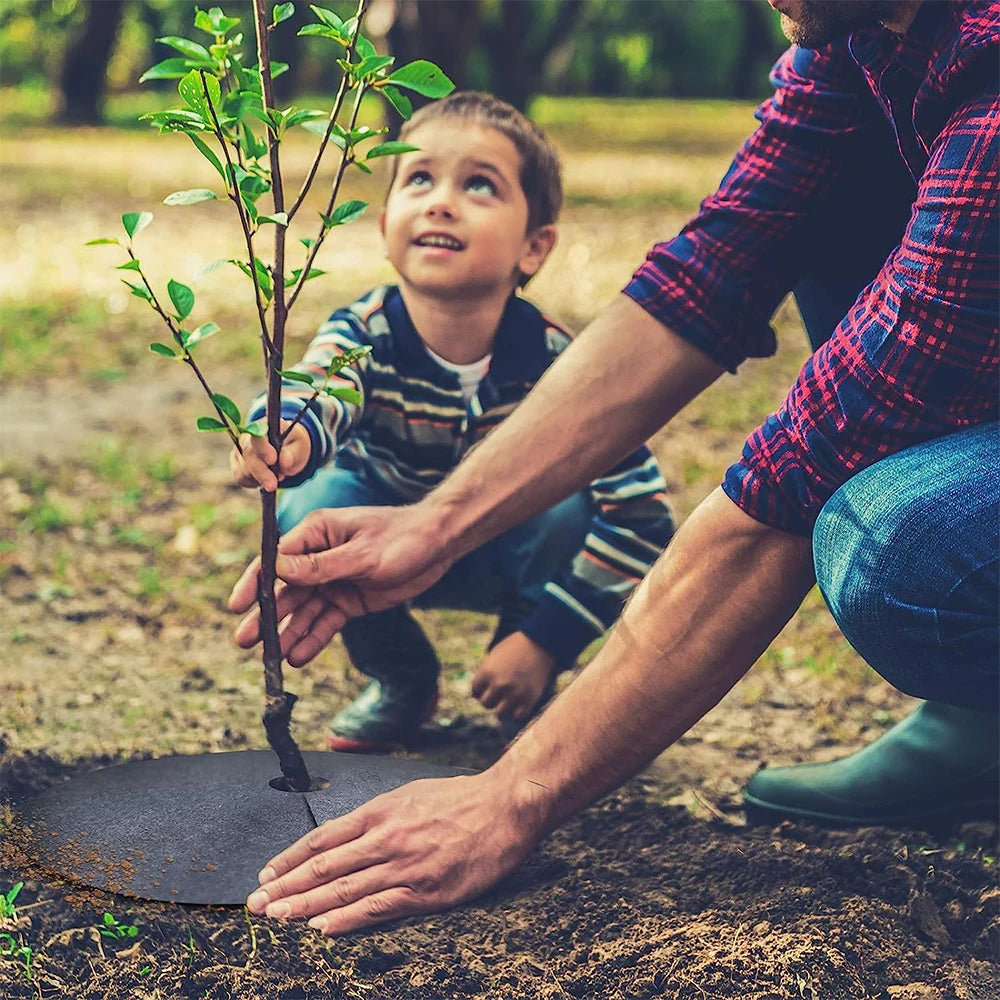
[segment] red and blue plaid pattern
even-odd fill
[[[807,536],[823,504],[843,482],[887,454],[998,417],[997,337],[1000,220],[997,211],[1000,104],[997,97],[1000,2],[924,4],[907,34],[901,37],[882,29],[863,32],[819,50],[790,49],[772,71],[777,94],[757,111],[761,125],[743,147],[717,191],[678,237],[654,248],[625,291],[652,315],[728,368],[775,350],[769,316],[801,276],[810,241],[823,239],[815,220],[841,198],[845,210],[856,193],[845,179],[863,177],[873,155],[901,156],[916,182],[916,195],[902,240],[857,299],[830,338],[805,365],[782,405],[749,437],[740,462],[729,468],[723,487],[729,496],[754,518],[781,529]],[[886,125],[894,130],[892,145],[885,144]]]

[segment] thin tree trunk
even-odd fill
[[[103,118],[103,104],[106,87],[107,69],[123,14],[124,0],[86,0],[86,17],[81,31],[69,48],[61,73],[60,86],[63,102],[61,120],[70,124],[99,124]]]

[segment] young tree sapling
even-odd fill
[[[277,108],[272,80],[289,67],[269,60],[269,35],[294,14],[294,3],[275,3],[268,17],[268,0],[253,0],[257,66],[244,66],[239,18],[229,17],[219,8],[195,9],[194,27],[212,38],[209,45],[175,35],[157,39],[180,54],[154,65],[139,81],[177,79],[183,107],[144,115],[162,133],[183,132],[219,175],[225,194],[206,188],[177,191],[163,199],[168,206],[187,206],[210,200],[230,200],[238,216],[247,257],[227,260],[249,279],[258,325],[267,389],[266,419],[247,422],[234,400],[212,388],[195,356],[196,346],[220,330],[211,320],[189,330],[185,325],[195,306],[195,295],[189,286],[170,278],[166,287],[169,306],[157,295],[134,249],[135,238],[153,220],[149,211],[122,215],[126,241],[106,237],[89,243],[121,245],[130,258],[118,270],[134,271],[138,280],[123,278],[133,294],[149,304],[170,331],[172,343],[151,343],[153,353],[189,366],[212,404],[214,415],[198,417],[198,430],[226,433],[238,450],[240,435],[266,436],[278,454],[289,428],[281,429],[281,392],[284,379],[308,385],[312,390],[292,424],[320,394],[358,403],[357,391],[334,383],[339,370],[361,359],[368,349],[343,353],[318,377],[283,369],[286,320],[305,283],[325,273],[313,264],[329,232],[359,218],[369,206],[358,199],[338,202],[342,181],[350,168],[371,174],[370,161],[417,148],[405,143],[380,139],[389,129],[359,123],[363,97],[370,92],[378,93],[405,119],[413,110],[407,91],[432,99],[448,95],[454,85],[437,66],[421,59],[395,69],[393,56],[381,55],[361,30],[368,0],[359,0],[353,15],[345,20],[332,10],[310,5],[317,20],[298,32],[330,40],[342,78],[330,111],[293,107]],[[289,788],[308,790],[311,782],[302,756],[289,728],[295,696],[284,688],[275,593],[278,536],[274,493],[261,490],[262,522],[259,599],[266,698],[263,723]],[[287,272],[288,234],[314,182],[325,153],[332,146],[340,151],[327,202],[307,237],[298,239],[304,250],[302,265]],[[321,137],[312,163],[295,198],[287,198],[280,157],[281,141],[291,128],[302,128]],[[273,227],[273,254],[269,264],[257,252],[265,227]],[[258,202],[269,193],[271,206],[263,211]],[[339,122],[350,100],[346,124]]]

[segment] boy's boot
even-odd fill
[[[342,630],[342,638],[353,665],[373,680],[353,702],[337,714],[330,723],[328,741],[331,749],[344,752],[365,753],[384,752],[401,748],[433,714],[437,704],[439,665],[437,657],[425,634],[407,609],[400,607],[351,620]]]
[[[767,768],[757,773],[747,785],[744,796],[748,821],[773,824],[787,818],[799,818],[822,823],[850,826],[861,825],[936,826],[959,818],[996,817],[1000,798],[1000,718],[996,712],[981,712],[927,701],[873,743],[846,758],[826,763]]]

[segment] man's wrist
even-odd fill
[[[418,512],[422,521],[430,526],[430,533],[435,541],[435,546],[448,554],[449,561],[453,563],[485,541],[487,537],[477,530],[481,523],[473,509],[473,504],[463,491],[446,482],[423,498],[413,509]]]

